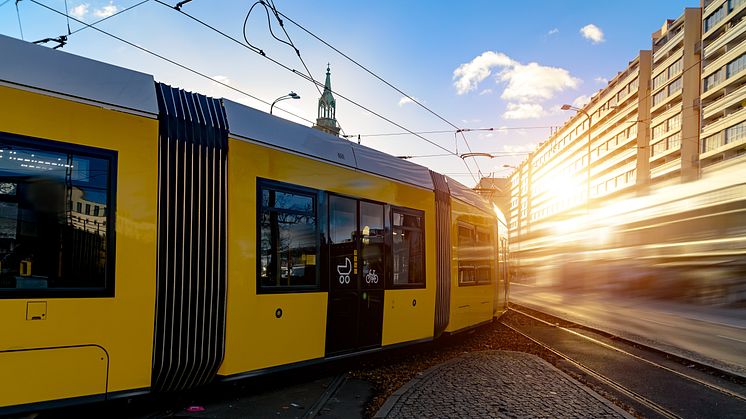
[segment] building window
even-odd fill
[[[653,88],[656,89],[661,86],[665,83],[667,79],[667,75],[666,71],[663,71],[653,79]]]
[[[668,131],[672,131],[680,128],[681,124],[681,114],[677,114],[677,115],[673,117],[668,119],[667,123],[668,125],[667,129]]]
[[[669,66],[668,71],[668,76],[669,78],[677,75],[682,71],[682,60],[681,58]]]
[[[738,73],[746,67],[746,54],[744,54],[732,61],[726,65],[726,78],[729,78]]]
[[[704,19],[704,28],[705,32],[707,32],[724,18],[726,14],[725,5],[723,5],[714,12],[709,16]]]
[[[420,211],[397,208],[392,208],[392,261],[393,285],[419,286],[424,288],[426,284],[424,250],[424,213]]]
[[[657,93],[653,96],[653,104],[654,106],[660,103],[667,97],[666,93],[667,93],[665,89]]]
[[[665,123],[661,123],[653,128],[652,132],[652,136],[653,138],[657,138],[663,134],[666,130],[666,125]]]
[[[116,173],[116,153],[112,152],[24,138],[0,136],[0,260],[2,267],[0,274],[0,297],[52,296],[59,292],[95,296],[113,294],[114,254],[114,219],[94,220],[81,214],[81,200],[95,203],[103,208],[111,206],[115,188],[111,173]],[[73,200],[77,200],[77,213],[71,212]]]
[[[83,212],[83,209],[82,202],[77,202],[76,205],[76,212],[80,214],[84,213]]]
[[[260,181],[258,185],[259,209],[259,288],[268,291],[278,290],[313,289],[319,288],[319,276],[317,260],[319,259],[319,241],[317,211],[317,192],[312,190],[291,185]]]
[[[707,152],[718,148],[723,145],[723,141],[724,135],[723,131],[718,132],[718,133],[703,139],[702,142],[702,153]]]
[[[651,150],[651,156],[653,156],[661,153],[666,150],[666,141],[664,140],[659,142],[652,145]]]
[[[746,137],[746,122],[742,122],[734,126],[727,128],[725,132],[725,143],[728,144],[742,139]]]
[[[715,86],[725,79],[725,71],[723,67],[709,76],[706,77],[704,81],[704,90],[706,91]]]
[[[670,96],[677,92],[677,91],[681,90],[682,86],[682,78],[680,77],[675,80],[669,84],[668,89],[668,95]]]

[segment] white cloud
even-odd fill
[[[557,93],[570,88],[576,88],[580,84],[580,80],[571,76],[567,70],[556,67],[543,66],[537,63],[533,62],[526,65],[520,64],[516,64],[511,68],[505,70],[498,75],[499,80],[508,83],[501,96],[504,100],[524,102],[541,101],[550,99]]]
[[[593,24],[588,24],[580,29],[580,32],[584,38],[591,40],[592,44],[597,44],[605,41],[604,34],[602,30],[597,26]]]
[[[217,81],[226,85],[231,85],[232,82],[231,79],[226,76],[222,75],[215,75],[211,78],[216,81]]]
[[[111,2],[107,5],[101,8],[97,9],[93,12],[96,17],[103,18],[111,16],[116,13],[119,9],[116,5],[114,5],[113,1],[109,1]]]
[[[554,28],[550,30],[550,31],[546,34],[550,36],[556,34],[560,32],[558,28]]]
[[[527,119],[540,118],[546,114],[542,105],[534,103],[508,103],[506,110],[502,116],[506,119]]]
[[[491,51],[486,51],[469,62],[460,65],[453,73],[454,84],[459,95],[462,95],[476,89],[478,84],[490,76],[494,67],[506,67],[514,64],[513,60],[504,54]]]
[[[608,79],[603,77],[598,76],[600,77],[596,77],[593,79],[596,83],[603,84],[608,84]]]
[[[405,97],[401,97],[398,102],[398,106],[401,107],[407,104],[414,103],[414,102],[411,98],[404,96]]]
[[[71,8],[69,13],[71,16],[81,20],[85,18],[89,11],[89,4],[87,3],[82,3],[72,8]]]
[[[461,65],[453,72],[454,87],[460,95],[476,90],[479,84],[495,72],[494,80],[499,84],[506,83],[500,97],[508,103],[503,115],[504,119],[519,119],[538,118],[548,114],[542,103],[553,98],[556,94],[579,86],[581,80],[571,75],[567,70],[557,67],[546,66],[533,62],[524,65],[502,53],[491,51],[486,51],[469,62]],[[480,91],[480,95],[492,93],[492,88],[487,88]]]
[[[530,143],[531,144],[517,145],[503,145],[503,151],[508,152],[512,152],[516,153],[523,152],[529,152],[533,151],[536,147],[536,144]]]
[[[572,105],[576,107],[581,108],[588,104],[589,103],[591,99],[589,96],[585,95],[581,95],[576,98],[572,101]]]

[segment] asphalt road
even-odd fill
[[[541,288],[513,283],[511,287],[510,298],[512,302],[635,341],[742,376],[746,377],[746,309],[728,309],[705,306],[690,305],[649,299],[563,291],[555,288]]]

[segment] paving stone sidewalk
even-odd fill
[[[425,417],[454,418],[465,417],[500,418],[632,418],[628,414],[537,356],[525,353],[505,351],[487,351],[466,354],[432,368],[403,386],[387,400],[375,417],[382,418],[418,418]]]

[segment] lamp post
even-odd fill
[[[273,112],[273,108],[276,103],[283,100],[290,99],[300,99],[301,97],[296,93],[292,91],[288,94],[280,97],[274,100],[270,108],[270,114],[274,113]]]
[[[574,110],[577,112],[583,113],[589,121],[588,134],[587,157],[587,177],[586,208],[586,212],[590,213],[591,189],[591,155],[592,133],[592,118],[590,114],[585,110],[568,104],[561,105],[561,110]]]

